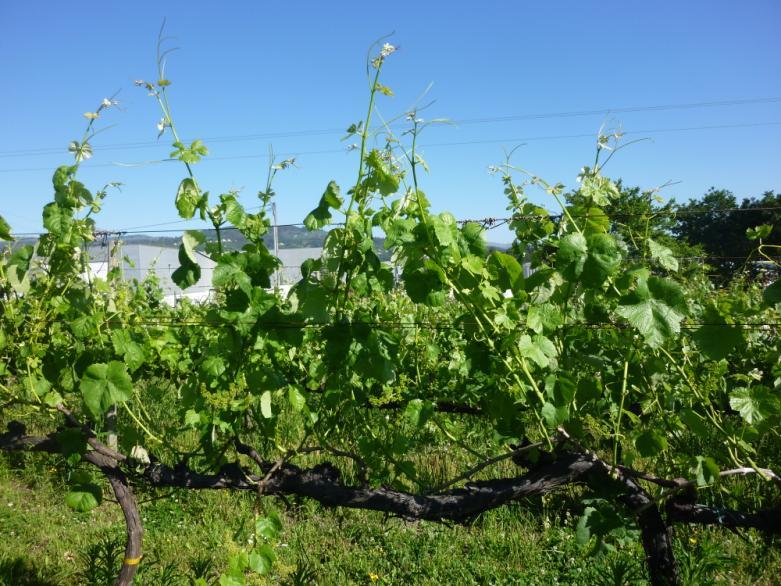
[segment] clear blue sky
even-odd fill
[[[4,84],[0,97],[0,211],[18,232],[41,230],[40,209],[51,197],[50,170],[71,160],[64,149],[83,132],[84,113],[118,90],[123,110],[109,112],[100,124],[114,126],[94,139],[95,156],[82,167],[81,177],[90,188],[121,180],[124,190],[111,195],[98,222],[102,228],[119,229],[177,220],[172,198],[183,169],[173,162],[129,168],[111,164],[164,159],[169,152],[167,136],[158,146],[100,149],[109,145],[155,142],[159,115],[155,101],[133,85],[134,78],[155,79],[155,39],[163,18],[178,50],[169,60],[170,96],[175,121],[185,138],[203,137],[213,157],[195,168],[201,184],[213,193],[240,187],[246,205],[254,205],[256,190],[263,185],[269,141],[280,154],[298,154],[299,168],[280,174],[277,186],[280,222],[298,222],[314,206],[328,181],[335,178],[346,190],[355,176],[356,154],[312,152],[344,149],[338,133],[223,141],[208,138],[345,128],[365,115],[366,99],[365,52],[375,38],[395,30],[391,41],[401,47],[386,63],[384,81],[397,95],[379,100],[380,113],[388,117],[402,113],[432,81],[429,97],[437,101],[423,116],[468,119],[614,108],[781,97],[781,56],[778,46],[781,5],[776,1],[669,1],[648,3],[605,0],[548,2],[164,2],[0,3],[0,72]],[[703,194],[709,186],[725,187],[744,197],[781,187],[781,125],[755,125],[781,121],[781,101],[758,104],[619,113],[614,117],[632,137],[653,139],[625,149],[612,161],[607,174],[643,188],[680,180],[663,194],[683,200]],[[543,177],[572,186],[579,168],[593,159],[593,138],[523,139],[595,134],[605,117],[599,115],[554,117],[431,128],[420,140],[432,173],[421,182],[437,210],[450,210],[458,217],[502,216],[506,207],[499,179],[486,173],[487,166],[501,161],[503,147],[525,142],[513,160]],[[730,125],[726,128],[663,132],[648,131]],[[39,149],[61,149],[61,153],[19,153]],[[497,232],[491,240],[507,240],[508,233]],[[552,207],[540,194],[535,200]]]

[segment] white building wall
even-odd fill
[[[140,244],[124,244],[122,248],[122,272],[124,280],[141,282],[151,274],[157,276],[165,304],[173,306],[181,299],[186,298],[198,302],[204,302],[209,300],[212,290],[212,280],[215,264],[212,260],[205,256],[201,256],[198,260],[201,270],[201,278],[196,284],[184,290],[178,287],[172,279],[172,275],[180,266],[177,248],[153,246]]]

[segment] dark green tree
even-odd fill
[[[604,213],[595,211],[588,197],[579,190],[568,193],[565,198],[575,219],[579,217],[590,223],[603,223],[610,219],[608,231],[625,244],[629,257],[639,259],[653,255],[649,241],[653,241],[657,245],[669,249],[668,257],[676,261],[682,274],[702,273],[703,269],[702,263],[690,261],[703,255],[703,247],[696,243],[692,244],[676,235],[676,205],[673,199],[666,201],[658,195],[658,190],[644,190],[639,187],[627,187],[619,180],[615,183],[617,191],[611,199],[603,205]]]
[[[704,253],[703,261],[712,268],[712,273],[718,281],[725,282],[744,270],[753,272],[759,269],[754,263],[760,259],[754,255],[758,243],[747,238],[747,230],[763,225],[775,226],[769,235],[762,240],[764,244],[781,245],[781,193],[767,191],[758,198],[746,198],[739,202],[734,194],[728,190],[711,188],[703,197],[678,206],[675,221],[670,229],[678,239],[691,245],[701,247]]]

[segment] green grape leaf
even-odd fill
[[[340,193],[340,187],[336,182],[332,180],[328,184],[321,198],[321,203],[325,203],[328,207],[339,210],[343,203],[343,199]]]
[[[268,390],[261,394],[260,403],[261,413],[263,417],[268,419],[273,417],[272,406],[272,398],[271,391]]]
[[[778,279],[766,288],[763,293],[763,300],[767,305],[772,306],[781,303],[781,279]]]
[[[82,455],[86,453],[88,445],[86,436],[81,429],[68,427],[59,432],[57,437],[61,452],[66,458],[70,462],[75,464],[80,460]]]
[[[647,344],[652,347],[658,347],[667,339],[678,334],[680,330],[680,324],[687,312],[686,300],[678,283],[660,277],[652,276],[647,279],[641,278],[638,282],[636,289],[622,300],[616,311],[643,335]]]
[[[720,470],[714,459],[710,457],[696,456],[694,465],[690,469],[690,471],[695,477],[696,482],[698,486],[704,486],[711,485],[717,481],[719,477]]]
[[[251,296],[252,286],[252,281],[239,262],[243,257],[233,257],[225,255],[214,268],[212,279],[212,284],[216,287],[224,287],[232,285],[236,286],[248,296]]]
[[[576,528],[576,542],[582,546],[587,545],[591,537],[590,518],[595,512],[597,510],[593,507],[586,507],[583,514],[578,521]]]
[[[298,386],[294,385],[288,385],[288,400],[293,410],[297,412],[301,411],[306,405],[306,398]]]
[[[518,347],[522,356],[531,360],[542,368],[548,367],[555,358],[557,353],[555,347],[551,341],[542,335],[535,335],[533,339],[529,335],[523,334],[518,341]]]
[[[614,237],[608,234],[593,234],[587,238],[588,255],[583,266],[582,279],[583,284],[588,287],[599,287],[610,277],[615,275],[621,263],[622,257]]]
[[[234,195],[230,194],[222,194],[220,197],[221,203],[225,211],[225,218],[234,226],[240,229],[244,228],[247,217],[247,213]]]
[[[429,218],[429,224],[433,231],[435,237],[437,241],[441,246],[445,247],[449,246],[455,242],[457,237],[457,225],[454,217],[448,213],[443,213]]]
[[[642,457],[653,457],[667,449],[667,439],[661,434],[654,430],[646,430],[635,437],[634,442],[636,448]]]
[[[582,234],[577,233],[573,234],[569,234],[562,239],[560,243],[556,259],[556,267],[565,278],[573,281],[578,279],[582,273],[588,256],[588,248],[586,239]]]
[[[248,553],[245,551],[238,551],[229,557],[228,562],[228,569],[231,574],[238,573],[242,572],[247,569],[248,565]]]
[[[291,291],[291,301],[298,304],[298,310],[308,319],[316,323],[323,323],[328,321],[329,317],[328,309],[332,293],[328,291],[322,286],[318,284],[313,284],[307,281],[301,281]]]
[[[461,265],[465,270],[474,275],[478,276],[482,274],[483,268],[483,259],[475,255],[469,254],[467,256],[463,257],[461,261]]]
[[[730,405],[734,410],[738,411],[743,419],[750,425],[757,423],[772,415],[777,415],[781,410],[779,407],[779,398],[772,390],[765,386],[761,385],[756,385],[749,387],[744,387],[738,388],[730,394]]]
[[[265,575],[269,573],[273,565],[273,557],[269,556],[271,550],[266,544],[256,551],[249,554],[248,559],[248,568],[254,572],[261,575]]]
[[[8,269],[8,281],[15,292],[21,295],[26,295],[29,291],[31,286],[30,271],[24,272],[22,278],[18,278],[21,271],[19,266],[10,265]]]
[[[35,249],[29,245],[19,246],[13,251],[8,259],[8,266],[15,266],[20,272],[28,272],[30,265],[35,253]]]
[[[48,231],[56,236],[63,236],[70,230],[73,224],[73,209],[63,207],[53,202],[46,205],[43,209],[43,225]]]
[[[198,264],[187,263],[182,265],[171,274],[171,278],[176,285],[182,289],[185,289],[196,284],[201,279],[201,270]]]
[[[56,169],[53,175],[52,180],[53,187],[55,191],[60,191],[66,188],[68,183],[75,173],[77,169],[77,166],[62,165]]]
[[[551,403],[546,401],[541,408],[541,414],[548,427],[553,428],[568,420],[569,415],[568,406],[566,405],[562,405],[558,407]]]
[[[183,234],[178,256],[180,266],[172,273],[171,277],[175,284],[182,289],[185,289],[196,284],[201,279],[201,270],[200,266],[197,262],[196,247],[205,241],[205,235],[199,231],[188,230]],[[215,270],[215,276],[217,273],[219,266]]]
[[[185,425],[195,427],[201,424],[201,413],[196,411],[193,409],[188,409],[185,414],[184,421]]]
[[[243,570],[238,572],[234,572],[227,574],[223,574],[220,576],[219,583],[220,586],[244,586],[246,583],[245,578],[243,574]]]
[[[411,272],[405,271],[402,277],[406,291],[412,301],[416,303],[422,303],[433,306],[440,306],[444,304],[446,299],[446,290],[438,272],[424,268],[419,268]]]
[[[619,197],[620,194],[617,186],[609,178],[599,175],[590,174],[583,177],[580,190],[581,195],[592,200],[597,206],[606,206],[613,200]]]
[[[280,518],[274,511],[263,517],[258,517],[255,522],[255,532],[266,540],[273,541],[278,537],[282,529],[282,524]]]
[[[209,355],[211,356],[206,356],[200,366],[200,371],[209,378],[215,378],[220,376],[228,369],[225,361],[221,356],[215,355]]]
[[[183,162],[189,164],[193,164],[199,162],[202,156],[208,155],[208,150],[201,140],[195,139],[188,148],[180,142],[172,143],[176,150],[172,151],[169,156],[172,158],[177,158]],[[171,83],[167,80],[161,80],[157,83],[162,87],[166,86]]]
[[[773,225],[764,224],[750,228],[752,227],[746,229],[746,235],[749,240],[765,239],[770,235],[773,229]]]
[[[181,246],[185,255],[190,262],[197,265],[196,247],[205,242],[206,238],[203,232],[195,230],[188,230],[183,233]]]
[[[600,380],[589,377],[587,378],[582,378],[578,381],[576,395],[578,399],[578,403],[582,404],[588,401],[598,399],[602,394],[602,386]]]
[[[368,175],[365,181],[367,186],[371,189],[379,191],[381,195],[386,196],[391,195],[397,191],[399,186],[399,177],[395,175],[383,159],[381,153],[377,149],[373,149],[368,155],[365,160],[368,171]]]
[[[0,240],[13,241],[14,239],[11,233],[11,227],[4,218],[0,215]]]
[[[126,401],[131,397],[133,388],[132,381],[127,371],[125,364],[117,361],[112,361],[107,364],[101,363],[93,364],[86,369],[81,379],[80,388],[86,406],[93,418],[97,419],[107,411],[113,405]]]
[[[240,551],[228,557],[228,573],[220,575],[220,586],[243,586],[245,583],[245,577],[244,572],[249,566],[249,554],[245,551]]]
[[[527,326],[536,333],[540,334],[546,331],[550,331],[554,330],[563,323],[563,316],[560,308],[553,304],[548,302],[536,305],[532,305],[529,309],[527,316]]]
[[[584,208],[580,207],[575,207],[573,213],[577,222],[581,216],[585,217],[585,223],[583,229],[584,234],[588,236],[594,234],[607,233],[610,229],[610,218],[601,208],[595,207]]]
[[[404,413],[404,416],[414,428],[422,428],[434,413],[434,405],[429,401],[424,401],[418,398],[412,400],[408,403]]]
[[[338,184],[334,181],[330,181],[327,186],[323,194],[317,207],[306,216],[303,222],[308,231],[313,231],[322,228],[329,224],[332,219],[331,209],[339,209],[343,202]]]
[[[485,230],[481,224],[474,222],[466,222],[462,227],[461,232],[467,245],[469,252],[479,257],[484,258],[488,252],[488,248],[485,235]]]
[[[589,543],[591,536],[601,540],[611,535],[618,536],[625,532],[625,521],[616,511],[604,505],[598,508],[587,506],[576,527],[576,542],[582,546]],[[597,504],[604,504],[601,500]]]
[[[504,291],[509,289],[515,293],[522,290],[524,285],[523,269],[520,263],[511,255],[497,251],[493,251],[488,259],[488,270],[500,289]]]
[[[82,471],[78,471],[73,473],[71,477],[69,490],[65,496],[66,505],[70,508],[78,512],[87,512],[95,508],[101,504],[102,500],[102,488],[93,482],[91,476],[87,473]]]
[[[195,211],[204,207],[205,201],[194,179],[188,177],[182,180],[177,190],[175,204],[180,216],[185,219],[190,219],[194,216]]]
[[[332,216],[328,208],[320,207],[314,209],[304,218],[303,223],[307,230],[312,231],[317,230],[327,225],[331,222]]]
[[[545,392],[547,396],[551,398],[553,404],[558,407],[567,406],[570,404],[575,396],[577,388],[574,380],[566,374],[562,374],[558,376],[551,374],[545,379]]]
[[[91,483],[90,485],[78,485],[73,487],[66,493],[65,498],[66,505],[70,508],[78,512],[87,512],[99,506],[102,501],[102,488]]]
[[[692,336],[701,352],[708,358],[712,360],[720,360],[727,357],[733,349],[743,342],[744,339],[742,330],[740,328],[723,323],[724,324],[707,324],[702,326],[695,331]]]
[[[703,417],[691,409],[686,408],[679,412],[679,417],[681,421],[689,431],[702,438],[706,438],[709,432],[706,421]]]
[[[111,334],[112,344],[116,353],[124,358],[125,363],[131,372],[135,371],[145,362],[145,355],[141,346],[132,339],[130,333],[126,330],[114,330]]]
[[[43,396],[43,402],[51,407],[55,408],[59,405],[63,403],[63,398],[59,392],[55,391],[50,391]]]
[[[647,241],[649,253],[653,259],[657,261],[662,268],[670,271],[677,272],[679,268],[678,260],[675,257],[671,249],[649,238]]]

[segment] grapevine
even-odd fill
[[[214,197],[197,178],[197,164],[210,153],[203,141],[181,142],[168,94],[167,52],[159,47],[156,80],[137,82],[161,107],[160,136],[169,136],[184,173],[172,199],[181,219],[201,218],[212,224],[213,241],[205,231],[187,230],[182,237],[174,280],[184,290],[201,279],[200,255],[211,258],[216,299],[208,304],[161,305],[154,283],[139,287],[123,280],[117,269],[103,279],[88,274],[88,247],[98,236],[95,219],[112,185],[92,193],[77,177],[81,163],[91,156],[95,122],[111,112],[111,99],[89,114],[83,139],[70,144],[75,161],[53,172],[53,200],[42,209],[45,233],[35,245],[14,245],[12,228],[0,217],[0,239],[11,242],[0,258],[0,417],[8,427],[0,436],[0,449],[54,453],[68,478],[67,505],[81,512],[102,505],[105,478],[126,519],[127,540],[118,584],[131,584],[143,558],[143,528],[135,492],[168,488],[254,492],[259,500],[296,494],[330,506],[377,510],[409,520],[468,523],[486,511],[567,488],[579,542],[605,548],[627,531],[641,542],[650,579],[655,585],[680,583],[673,546],[675,525],[716,525],[733,530],[751,528],[775,536],[781,527],[778,427],[781,417],[778,329],[781,280],[765,286],[749,280],[718,289],[699,271],[683,272],[655,221],[650,195],[648,216],[635,224],[609,214],[623,192],[604,172],[622,137],[617,134],[597,137],[595,161],[579,173],[579,190],[570,193],[515,165],[510,155],[493,169],[505,193],[514,241],[509,251],[489,250],[484,225],[434,211],[423,190],[426,166],[416,140],[429,124],[416,110],[402,117],[409,126],[400,135],[374,125],[376,102],[393,92],[380,83],[383,68],[393,62],[393,45],[378,46],[367,62],[369,96],[366,117],[347,130],[359,140],[356,184],[345,189],[330,179],[304,223],[309,230],[329,228],[321,258],[304,262],[301,279],[285,297],[272,286],[280,262],[266,245],[275,175],[293,163],[272,161],[254,213],[231,190]],[[254,546],[232,561],[225,578],[241,584],[247,571],[270,574],[283,527],[278,515],[257,511]],[[431,478],[419,470],[427,449],[439,446],[461,452],[473,463],[452,478]],[[738,477],[750,478],[762,508],[729,492]],[[222,235],[229,226],[246,241],[240,251],[224,247]],[[557,216],[528,199],[536,188],[559,210]],[[392,263],[382,262],[374,240],[380,232]],[[714,492],[725,494],[730,506],[716,506]],[[773,247],[759,243],[759,253],[770,259]],[[106,417],[116,411],[118,430]],[[171,399],[158,409],[160,393]]]

